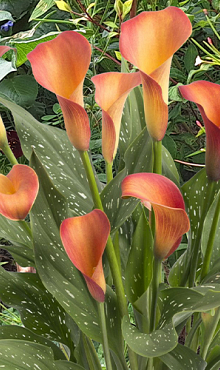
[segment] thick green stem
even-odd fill
[[[103,208],[99,193],[93,170],[89,157],[88,152],[84,151],[86,152],[79,152],[80,155],[86,172],[91,192],[93,199],[94,204],[96,208],[101,209],[103,212]]]
[[[112,167],[112,163],[108,163],[106,160],[106,171],[107,185],[113,178]]]
[[[106,325],[105,315],[104,308],[104,303],[98,303],[98,307],[100,320],[102,331],[103,343],[103,347],[104,355],[106,363],[106,369],[108,370],[112,370],[112,366],[111,362],[110,353],[108,342],[107,330]]]
[[[197,230],[195,242],[193,246],[192,251],[191,268],[189,278],[189,287],[193,287],[195,283],[197,267],[198,263],[199,251],[204,221],[211,203],[211,201],[213,197],[214,186],[215,182],[209,180],[207,192],[207,196],[204,203],[201,217],[199,221],[199,226]]]
[[[116,293],[120,311],[121,317],[128,316],[127,302],[126,299],[120,271],[113,244],[111,237],[109,236],[106,246],[106,251],[114,283],[116,289]],[[99,193],[91,163],[87,152],[79,152],[86,172],[90,188],[94,203],[95,207],[99,209],[103,210],[103,207]],[[135,353],[129,348],[128,348],[131,367],[132,370],[138,370],[137,357]]]
[[[153,142],[154,156],[154,170],[153,172],[158,174],[162,174],[162,142],[160,141],[155,141]]]
[[[216,329],[219,322],[220,316],[220,309],[219,307],[215,310],[215,314],[213,318],[212,317],[212,322],[210,326],[209,324],[208,330],[205,331],[205,337],[203,345],[201,347],[200,355],[205,361],[209,347],[213,339],[213,335],[214,335]]]
[[[161,276],[161,260],[160,260],[156,258],[154,259],[153,272],[153,277],[151,285],[151,293],[152,291],[151,300],[151,304],[150,323],[150,332],[154,331],[155,329],[156,320],[157,302],[158,297],[159,287]]]
[[[3,151],[5,155],[8,159],[12,165],[14,165],[18,164],[17,160],[14,155],[9,145],[7,143],[3,148],[2,146],[2,151]]]
[[[219,194],[217,203],[214,215],[210,232],[206,249],[201,272],[201,281],[207,275],[209,268],[214,243],[217,229],[219,221],[220,211],[220,194]]]

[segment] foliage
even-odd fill
[[[0,26],[11,20],[13,26],[7,31],[1,30],[1,44],[13,47],[1,58],[0,109],[7,130],[16,129],[24,154],[18,161],[20,165],[27,164],[35,170],[40,186],[37,198],[26,220],[15,221],[0,215],[1,221],[0,237],[11,242],[7,247],[17,263],[25,267],[34,266],[37,274],[6,272],[0,262],[0,297],[5,304],[0,314],[0,327],[1,365],[10,370],[11,362],[15,368],[24,368],[89,370],[105,368],[109,370],[152,370],[178,369],[213,370],[219,368],[219,317],[220,295],[219,274],[220,260],[218,242],[219,224],[219,181],[214,184],[212,190],[204,168],[206,152],[205,129],[197,106],[183,98],[178,87],[200,80],[219,83],[219,48],[220,34],[219,17],[220,1],[173,0],[125,1],[56,1],[46,0],[22,2],[12,0],[0,2]],[[193,27],[193,34],[175,54],[172,61],[169,84],[169,124],[163,140],[161,159],[162,175],[181,188],[192,228],[184,236],[179,248],[158,268],[154,251],[156,241],[154,224],[157,213],[154,200],[150,199],[154,213],[134,199],[122,199],[121,183],[127,175],[157,172],[155,145],[145,126],[142,88],[134,87],[124,105],[118,150],[115,156],[110,179],[106,162],[102,155],[102,111],[95,100],[95,90],[91,78],[104,72],[135,72],[136,68],[126,61],[119,50],[119,39],[123,23],[131,17],[144,11],[163,10],[170,6],[178,7],[188,15]],[[88,40],[92,47],[92,58],[85,78],[83,90],[85,108],[91,124],[90,155],[91,169],[85,159],[71,144],[65,131],[63,113],[54,93],[38,85],[32,74],[27,55],[39,45],[52,40],[66,30],[74,30]],[[108,342],[106,351],[105,327],[100,307],[90,294],[83,274],[71,262],[61,241],[60,226],[64,219],[85,216],[94,208],[102,208],[111,224],[111,232],[103,258],[104,275],[107,285],[105,296],[105,312]],[[0,152],[0,168],[3,175],[8,174],[15,161],[10,154]],[[213,236],[213,248],[207,271],[202,268]],[[121,285],[112,266],[111,253],[115,254]],[[99,198],[91,185],[91,170],[96,181]],[[200,64],[195,63],[199,54],[202,60]],[[185,346],[178,344],[182,338]],[[109,252],[113,240],[113,252]]]

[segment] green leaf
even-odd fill
[[[174,162],[172,157],[168,150],[163,146],[162,147],[162,174],[167,177],[172,181],[178,186],[179,186],[179,174],[176,167],[175,162]]]
[[[36,0],[21,0],[23,1],[17,0],[1,0],[1,10],[10,12],[12,15],[12,16],[16,18],[16,21],[21,18],[26,14],[27,14],[29,10],[33,7],[36,2]]]
[[[127,0],[127,2],[126,0],[124,4],[123,2],[123,6],[122,19],[124,19],[126,15],[130,12],[132,6],[133,0]]]
[[[40,186],[39,193],[31,211],[31,220],[33,227],[33,233],[34,247],[37,270],[45,286],[51,293],[64,309],[73,319],[85,334],[97,341],[102,342],[102,338],[97,308],[97,304],[90,294],[82,274],[76,269],[68,257],[62,245],[59,230],[61,222],[66,218],[73,215],[67,211],[67,206],[66,201],[62,194],[54,187],[43,166],[33,152],[31,159],[31,164],[38,175]],[[120,317],[115,294],[111,289],[107,289],[106,298],[107,325],[109,337],[109,345],[120,358],[123,348],[120,324]]]
[[[131,303],[135,302],[147,289],[151,281],[152,277],[153,255],[153,240],[150,227],[145,215],[144,210],[141,215],[133,236],[132,244],[125,272],[125,288],[128,299]]]
[[[14,68],[13,63],[13,62],[5,60],[6,59],[0,58],[0,81],[7,75],[12,72],[16,71],[16,68]]]
[[[213,221],[214,216],[220,195],[220,191],[214,200],[209,210],[205,219],[202,233],[201,246],[202,251],[204,256],[208,245],[208,241]],[[216,231],[214,240],[212,253],[210,263],[210,269],[213,269],[212,268],[219,257],[219,250],[220,230],[220,219],[219,219]]]
[[[40,0],[37,5],[34,9],[29,20],[29,23],[33,19],[37,18],[41,16],[54,6],[55,4],[54,0]]]
[[[34,149],[48,173],[53,183],[56,187],[67,199],[69,207],[74,211],[75,215],[82,215],[91,211],[93,204],[87,180],[85,171],[82,164],[81,159],[78,153],[73,147],[68,138],[65,131],[60,129],[39,123],[34,117],[22,108],[13,103],[1,98],[0,97],[0,102],[9,109],[11,110],[14,118],[16,127],[21,143],[24,154],[29,160],[33,149]]]
[[[187,251],[180,257],[171,269],[169,277],[169,283],[173,286],[179,285],[184,272],[187,268],[190,257],[191,249],[191,245],[196,237],[198,227],[199,217],[202,213],[202,210],[207,198],[207,192],[208,180],[205,169],[203,169],[196,174],[187,182],[182,186],[182,191],[186,207],[187,212],[189,216],[191,226],[190,230],[188,234],[188,238],[189,242]],[[214,186],[217,193],[220,185],[217,181]]]
[[[50,347],[53,351],[54,359],[56,360],[63,359],[64,361],[65,357],[64,354],[55,343],[48,339],[46,339],[42,336],[37,335],[30,330],[26,328],[14,325],[9,325],[5,326],[0,326],[0,341],[4,339],[11,339],[22,340],[26,342],[32,342],[45,345],[46,346]]]
[[[19,75],[12,78],[10,78],[6,79],[0,83],[0,96],[5,99],[7,99],[23,107],[27,107],[31,106],[34,102],[37,96],[38,92],[38,86],[33,76],[23,75]]]
[[[5,21],[3,20],[13,21],[13,22],[15,21],[12,16],[10,12],[6,11],[0,10],[0,22]]]
[[[51,349],[44,345],[21,340],[6,339],[4,340],[0,340],[0,345],[1,367],[3,367],[7,370],[15,369],[22,370],[38,369],[39,370],[85,370],[80,366],[68,361],[54,361],[53,353]]]
[[[171,101],[180,102],[178,101],[182,102],[184,100],[179,91],[178,87],[182,85],[183,84],[179,83],[178,84],[169,88],[169,100]]]
[[[220,0],[212,0],[212,5],[215,10],[219,10],[220,8]]]
[[[124,338],[130,348],[138,354],[144,357],[157,357],[169,352],[176,347],[177,343],[178,337],[174,328],[172,324],[166,326],[161,330],[157,330],[150,334],[146,334],[142,333],[134,326],[130,325],[128,318],[124,317],[122,324],[122,330]]]
[[[207,358],[208,366],[207,364],[206,370],[219,370],[220,362],[220,354],[219,356],[220,350],[220,345],[215,345],[210,352]]]
[[[199,286],[193,289],[191,288],[172,288],[160,291],[159,297],[159,301],[161,313],[159,327],[169,324],[173,319],[175,326],[179,325],[186,317],[191,315],[194,312],[204,312],[210,310],[219,306],[220,298],[220,286],[218,285],[215,290],[215,285],[208,285]]]
[[[184,64],[187,71],[188,72],[190,72],[193,68],[194,70],[195,60],[198,55],[198,51],[195,45],[191,43],[188,47],[185,53],[184,58]]]
[[[5,246],[3,247],[8,250],[13,256],[16,261],[22,266],[34,266],[35,262],[34,263],[33,248],[32,237],[30,233],[28,224],[24,221],[13,221],[8,219],[1,215],[0,216],[0,221],[1,225],[0,232],[0,236],[13,244]]]
[[[202,370],[206,369],[206,365],[207,363],[198,355],[195,352],[188,348],[179,344],[175,347],[175,349],[168,353],[164,355],[160,356],[161,361],[162,361],[167,365],[169,369],[187,370]]]
[[[131,144],[126,151],[124,159],[125,161],[125,167],[104,189],[101,194],[102,199],[105,212],[110,220],[112,233],[119,228],[124,222],[132,213],[136,207],[139,201],[132,199],[121,199],[121,183],[125,176],[132,173],[145,172],[152,172],[152,141],[147,132],[146,127],[137,138]]]
[[[22,40],[20,41],[11,39],[10,44],[10,46],[15,47],[17,50],[17,59],[16,66],[18,67],[20,66],[27,61],[27,54],[33,50],[39,44],[43,42],[49,41],[55,38],[58,34],[58,32],[51,32],[46,35],[44,35],[38,38],[29,40]]]
[[[65,319],[66,313],[59,304],[45,288],[42,283],[37,274],[31,273],[11,273],[6,271],[2,268],[0,268],[1,299],[5,302],[4,303],[17,309],[20,313],[22,322],[25,326],[36,334],[45,336],[47,338],[69,345],[70,341],[70,335],[67,327],[65,324]]]

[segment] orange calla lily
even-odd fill
[[[168,91],[170,67],[173,55],[189,37],[192,31],[192,27],[188,18],[181,9],[174,7],[169,7],[163,10],[157,11],[143,12],[136,17],[123,23],[121,27],[121,34],[119,44],[119,48],[123,57],[140,69],[143,91],[146,123],[150,134],[152,138],[158,141],[162,140],[166,131],[168,119]]]
[[[68,256],[77,269],[83,274],[89,290],[94,299],[100,302],[103,302],[105,298],[106,285],[102,263],[102,257],[110,231],[110,224],[107,217],[103,211],[96,209],[86,215],[65,219],[62,223],[60,229],[61,240]]]
[[[187,86],[183,86],[179,87],[180,92],[184,98],[193,102],[197,104],[203,119],[205,125],[206,131],[206,172],[209,178],[214,181],[218,181],[220,178],[220,108],[219,104],[220,100],[220,85],[215,84],[207,81],[196,81]]]
[[[92,80],[96,88],[95,99],[97,103],[102,109],[102,152],[105,159],[108,163],[112,163],[116,153],[118,145],[120,132],[121,118],[125,101],[129,93],[133,88],[141,83],[140,74],[138,73],[123,73],[111,72],[109,73],[104,73],[93,77]]]
[[[122,197],[134,197],[140,199],[145,207],[149,209],[153,207],[155,218],[155,232],[154,253],[156,258],[161,259],[167,258],[170,255],[176,250],[182,239],[182,235],[188,231],[190,227],[189,219],[186,213],[183,198],[179,189],[172,181],[161,175],[150,173],[138,173],[127,176],[122,182]]]
[[[7,176],[0,174],[0,214],[12,220],[16,221],[25,219],[29,212],[36,198],[38,192],[39,186],[38,178],[34,170],[26,165],[22,165],[18,164],[13,166],[12,170],[9,172]]]
[[[90,63],[91,55],[91,48],[89,42],[81,35],[74,31],[65,31],[52,40],[38,45],[33,51],[28,54],[28,58],[32,66],[33,73],[35,78],[40,85],[56,94],[63,113],[66,130],[69,138],[74,147],[80,151],[85,151],[89,149],[90,134],[91,136],[88,116],[83,107],[83,82]]]

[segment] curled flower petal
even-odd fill
[[[117,149],[119,140],[120,127],[121,123],[121,118],[125,101],[129,93],[133,88],[141,83],[140,74],[138,73],[123,73],[111,72],[109,73],[104,73],[93,77],[92,80],[95,85],[96,89],[95,98],[97,103],[101,107],[102,111],[102,152],[105,159],[108,163],[112,162],[116,154]]]
[[[68,256],[77,269],[82,273],[86,281],[89,290],[93,298],[100,302],[103,302],[105,298],[106,284],[102,264],[102,257],[110,231],[110,224],[107,217],[103,211],[96,209],[86,215],[65,219],[62,223],[60,229],[61,240]]]
[[[216,84],[206,81],[196,81],[187,86],[183,86],[179,87],[180,92],[184,98],[193,102],[197,104],[203,119],[205,125],[206,133],[206,172],[209,178],[214,181],[218,181],[220,178],[220,104],[219,106],[220,98],[220,85]]]
[[[33,73],[35,78],[40,85],[56,94],[63,112],[65,125],[68,137],[75,148],[81,151],[88,150],[90,138],[90,128],[88,116],[83,107],[83,82],[90,63],[91,55],[91,47],[87,40],[81,35],[74,31],[66,31],[58,35],[55,39],[38,45],[33,51],[28,54],[28,58],[32,66]]]
[[[119,44],[119,48],[123,57],[140,69],[143,88],[146,123],[150,134],[155,140],[162,140],[167,128],[168,116],[168,91],[170,67],[173,54],[177,51],[190,35],[192,31],[191,23],[186,15],[181,9],[174,7],[169,7],[163,10],[155,12],[144,12],[122,24]]]
[[[183,198],[179,189],[172,181],[161,175],[150,173],[138,173],[127,176],[122,182],[122,197],[134,197],[140,199],[145,207],[150,208],[150,204],[153,208],[155,217],[155,232],[154,253],[157,259],[162,259],[166,258],[175,251],[180,243],[183,234],[187,232],[190,226],[188,217],[186,213]]]
[[[8,51],[12,49],[12,50],[16,50],[10,47],[5,45],[1,45],[0,48],[0,57],[1,57]]]
[[[7,176],[0,174],[0,213],[7,218],[16,221],[25,219],[29,212],[36,198],[38,192],[39,186],[38,178],[34,170],[26,165],[19,165],[14,165],[12,169]]]

